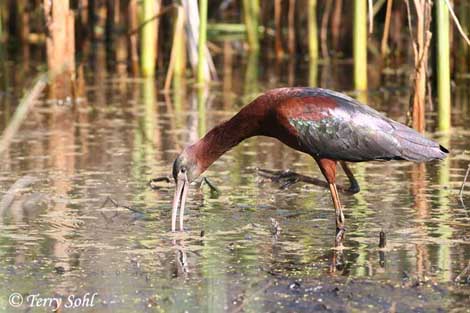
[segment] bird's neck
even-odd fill
[[[261,124],[264,116],[255,113],[248,109],[244,109],[229,120],[218,125],[211,130],[201,139],[196,143],[189,147],[196,157],[197,162],[200,174],[206,170],[210,165],[226,152],[237,145],[242,141],[252,136],[261,135]]]

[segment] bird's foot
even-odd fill
[[[346,228],[343,226],[338,226],[336,229],[335,246],[336,249],[340,249],[343,248],[343,244],[342,244],[344,239]]]
[[[354,183],[353,181],[348,189],[347,189],[344,191],[351,194],[355,194],[359,192],[360,192],[360,187],[358,183]]]
[[[329,268],[329,272],[332,274],[336,274],[338,270],[339,271],[342,271],[344,268],[345,260],[344,262],[344,257],[342,249],[334,249],[332,252],[331,262],[330,263]]]

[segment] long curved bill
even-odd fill
[[[181,202],[180,215],[179,223],[180,225],[180,231],[184,230],[183,226],[184,212],[187,195],[189,188],[189,183],[186,174],[180,173],[178,176],[174,196],[172,207],[172,232],[175,232],[176,228],[176,222],[177,218],[178,208]]]

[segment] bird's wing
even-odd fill
[[[301,143],[306,146],[313,155],[322,158],[329,158],[338,160],[355,161],[363,161],[377,159],[392,159],[399,155],[399,150],[398,143],[394,137],[390,136],[391,130],[389,125],[378,120],[365,116],[345,116],[345,114],[336,114],[338,110],[331,109],[329,115],[317,120],[309,119],[293,118],[289,120],[291,124],[299,133]]]
[[[361,104],[349,97],[332,92],[327,96],[335,98],[336,106],[326,108],[314,103],[310,105],[305,102],[310,114],[301,114],[289,117],[289,122],[298,132],[301,143],[315,156],[322,158],[329,158],[338,160],[353,161],[404,159],[416,161],[426,161],[445,157],[446,150],[434,142],[424,137],[412,129],[383,116],[378,112],[367,106]]]

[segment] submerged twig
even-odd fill
[[[6,210],[13,202],[17,196],[20,191],[28,187],[38,181],[39,179],[35,177],[28,175],[20,177],[9,189],[8,189],[0,200],[0,218],[3,214],[4,210]]]
[[[206,184],[208,185],[211,191],[212,194],[213,192],[215,196],[219,196],[221,193],[219,189],[206,177],[203,177],[201,183],[200,187],[201,189],[203,185]]]
[[[459,196],[459,197],[463,204],[463,194],[465,185],[470,172],[470,164],[469,164],[463,181],[460,189]]]
[[[101,207],[102,208],[107,204],[105,203],[110,202],[117,208],[121,207],[129,210],[135,213],[138,213],[144,215],[145,213],[141,211],[131,207],[119,204],[118,202],[109,196],[108,195],[106,199],[104,202]]]
[[[379,248],[385,248],[386,244],[386,235],[384,231],[380,231],[379,236]]]
[[[153,190],[157,190],[163,187],[156,185],[156,183],[164,181],[164,182],[168,183],[172,182],[171,181],[170,177],[166,176],[162,176],[160,177],[154,178],[149,180],[148,184],[151,189]]]
[[[7,127],[4,131],[0,139],[0,155],[8,148],[10,144],[12,139],[16,133],[32,108],[35,102],[41,94],[47,84],[47,74],[41,74],[37,79],[32,89],[22,98],[18,107],[15,112],[11,121]]]
[[[454,280],[454,282],[460,282],[464,276],[467,276],[466,281],[468,281],[470,277],[470,260],[467,265],[463,270]]]
[[[329,188],[328,183],[320,179],[315,178],[308,176],[296,173],[289,170],[283,170],[279,171],[257,168],[256,170],[261,177],[267,178],[274,182],[282,183],[280,189],[286,189],[292,185],[298,182],[302,182],[325,188]],[[337,185],[338,191],[348,194],[355,194],[352,192],[347,188],[341,185]]]

